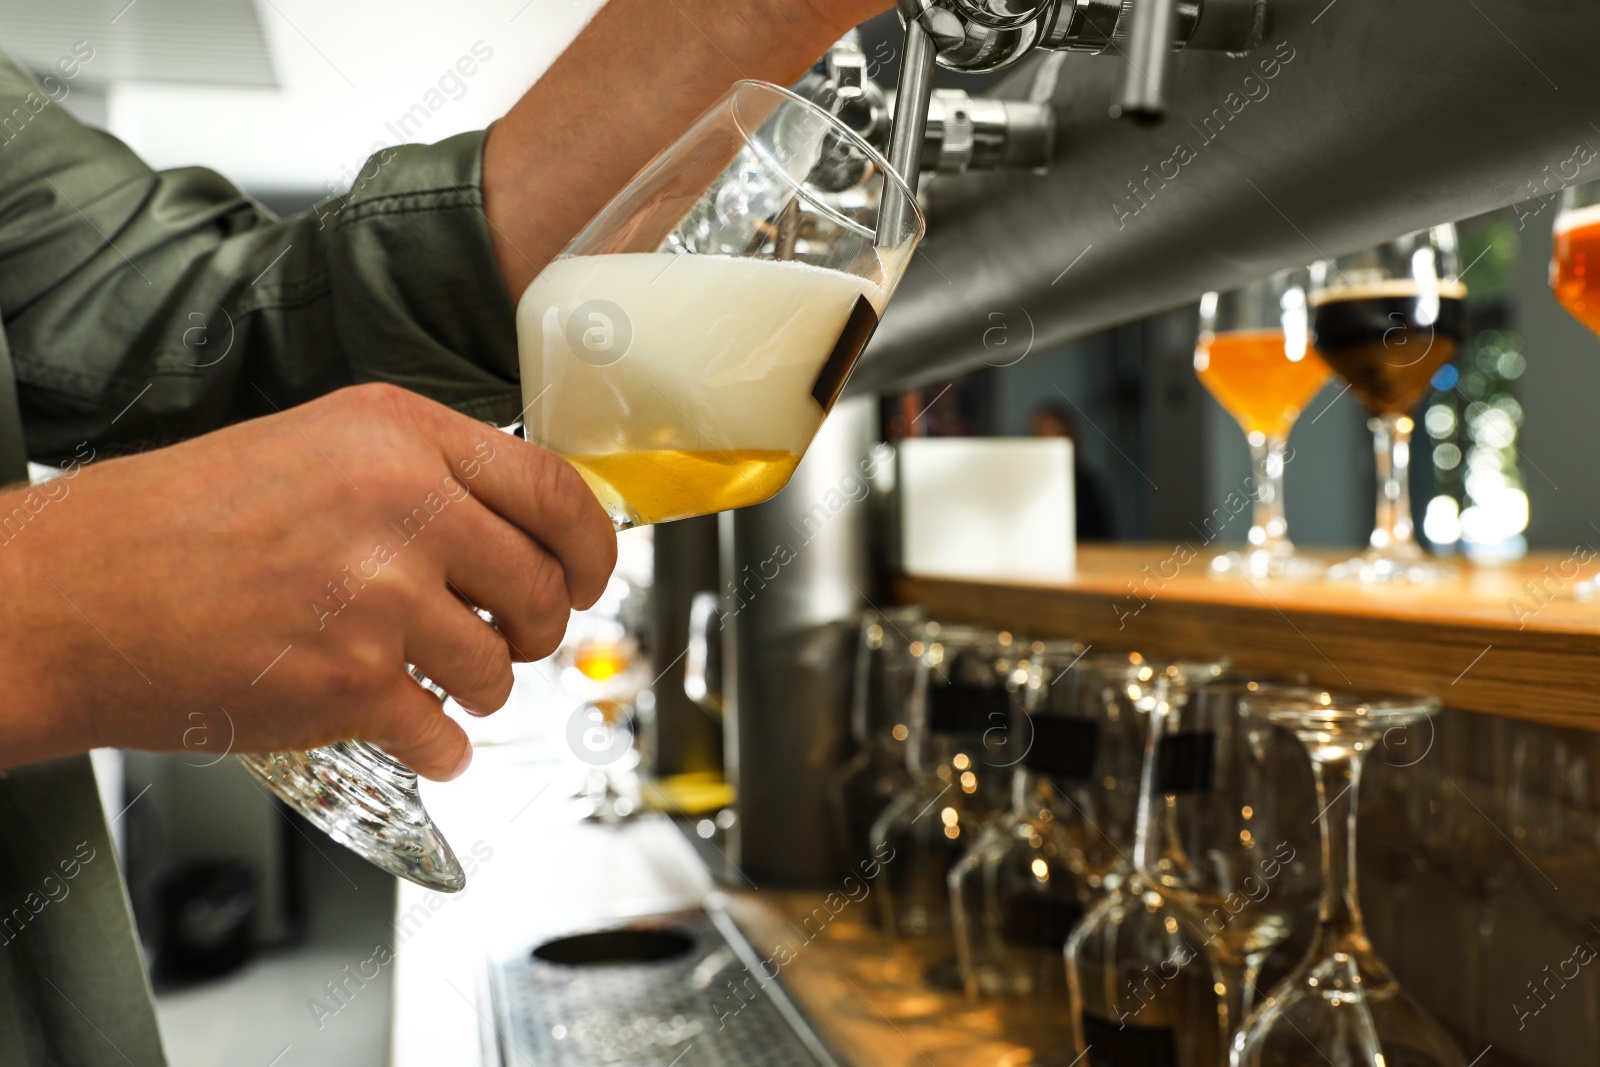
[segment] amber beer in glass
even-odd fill
[[[1562,208],[1555,222],[1550,282],[1554,294],[1565,309],[1593,332],[1600,335],[1600,183],[1592,182],[1564,189]]]
[[[1201,302],[1200,329],[1194,360],[1197,377],[1244,430],[1252,451],[1254,508],[1247,549],[1221,554],[1210,563],[1214,574],[1239,574],[1250,578],[1315,577],[1323,569],[1317,561],[1296,554],[1287,534],[1282,491],[1289,432],[1302,409],[1328,379],[1331,372],[1310,347],[1306,271],[1284,271],[1230,293],[1206,293]]]

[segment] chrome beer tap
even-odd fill
[[[961,89],[935,89],[930,98],[920,158],[921,171],[950,176],[1008,168],[1043,170],[1051,159],[1056,116],[1048,103],[975,97]],[[880,151],[888,151],[896,98],[874,82],[855,31],[835,44],[821,62],[796,85],[796,91],[832,112]]]
[[[914,181],[922,166],[922,148],[929,123],[935,65],[968,73],[998,70],[1016,62],[1035,49],[1097,53],[1112,51],[1124,56],[1129,66],[1124,85],[1110,113],[1146,122],[1159,120],[1164,111],[1164,87],[1168,56],[1176,48],[1197,48],[1239,54],[1251,50],[1264,35],[1266,0],[899,0],[905,39],[888,159],[907,181]]]

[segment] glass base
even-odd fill
[[[1385,966],[1364,947],[1352,946],[1352,950],[1301,967],[1278,985],[1233,1037],[1230,1061],[1234,1067],[1298,1067],[1317,1062],[1382,1065],[1389,1067],[1467,1067],[1462,1053],[1439,1024],[1399,988]]]
[[[280,798],[335,840],[390,874],[440,892],[458,892],[466,885],[466,876],[453,852],[422,805],[415,773],[369,744],[346,741],[308,752],[289,752],[237,757]]]
[[[1287,551],[1276,551],[1264,548],[1230,551],[1214,557],[1209,564],[1210,573],[1216,577],[1241,577],[1249,579],[1313,580],[1322,576],[1327,568],[1320,560],[1296,554],[1290,546]]]
[[[1451,565],[1427,556],[1413,546],[1413,552],[1401,552],[1373,549],[1361,555],[1328,568],[1326,574],[1327,580],[1378,584],[1423,584],[1445,580],[1458,573]]]

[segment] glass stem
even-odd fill
[[[1310,754],[1317,773],[1317,798],[1322,809],[1321,828],[1324,883],[1313,947],[1307,958],[1316,959],[1354,951],[1365,952],[1370,949],[1362,921],[1356,879],[1357,797],[1364,753],[1330,745],[1314,745]]]
[[[1226,1013],[1226,1037],[1230,1037],[1241,1028],[1249,999],[1247,983],[1251,980],[1250,968],[1247,962],[1237,962],[1212,957],[1213,968],[1223,987],[1221,997]]]
[[[1411,436],[1414,426],[1413,420],[1407,415],[1390,413],[1369,420],[1369,428],[1373,431],[1377,474],[1376,519],[1370,542],[1372,548],[1409,556],[1417,552],[1414,539],[1409,483]]]
[[[1288,539],[1283,500],[1283,474],[1288,443],[1283,437],[1263,438],[1257,445],[1256,435],[1251,434],[1252,467],[1256,485],[1249,542],[1253,550],[1264,550],[1273,555],[1286,555],[1293,551]]]
[[[1487,970],[1495,923],[1495,906],[1493,900],[1485,900],[1481,905],[1471,954],[1469,979],[1472,996],[1469,1006],[1472,1013],[1472,1033],[1475,1039],[1487,1040],[1490,1006],[1488,996]]]

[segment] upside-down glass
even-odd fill
[[[914,683],[907,760],[912,784],[884,810],[872,830],[872,854],[884,860],[877,887],[884,930],[894,939],[913,941],[927,963],[927,980],[946,989],[962,985],[956,958],[947,878],[949,871],[1003,804],[1010,775],[1008,725],[1011,693],[1027,647],[1010,633],[974,626],[929,624]]]
[[[1225,981],[1202,943],[1203,918],[1181,901],[1162,892],[1152,875],[1159,844],[1158,822],[1167,798],[1158,741],[1160,719],[1188,703],[1197,689],[1223,674],[1225,662],[1196,660],[1155,665],[1154,679],[1129,682],[1119,696],[1147,709],[1150,725],[1142,756],[1138,811],[1131,856],[1132,871],[1096,903],[1069,936],[1065,951],[1075,1052],[1094,1064],[1155,1063],[1184,1067],[1212,1067],[1221,1061],[1227,1038],[1227,1016],[1220,1003]]]
[[[1092,723],[1081,717],[1028,712],[1024,694],[1040,664],[1068,663],[1084,654],[1085,646],[1073,640],[1031,642],[1024,675],[1013,688],[1008,732],[1011,808],[987,825],[949,873],[949,884],[958,958],[969,996],[993,995],[1065,1001],[1065,979],[1060,956],[1070,929],[1085,910],[1074,868],[1074,841],[1065,828],[1071,813],[1056,783],[1086,777],[1093,762]]]
[[[924,231],[914,194],[874,149],[830,113],[776,85],[742,80],[637,175],[529,286],[517,308],[526,436],[574,464],[620,529],[738,507],[768,499],[786,484],[865,346]],[[344,742],[311,752],[248,757],[244,762],[280,796],[334,838],[391,873],[446,892],[462,889],[465,874],[421,806],[414,773],[366,743]]]
[[[1306,956],[1290,975],[1272,989],[1232,1039],[1231,1067],[1298,1067],[1323,1061],[1356,1067],[1465,1067],[1466,1060],[1437,1023],[1403,991],[1367,940],[1357,896],[1355,854],[1360,773],[1366,753],[1388,733],[1420,722],[1439,711],[1439,702],[1431,697],[1367,696],[1306,688],[1281,688],[1252,695],[1243,702],[1246,710],[1295,733],[1307,750],[1316,773],[1324,882],[1316,932]]]
[[[1466,334],[1465,286],[1459,279],[1455,228],[1447,224],[1414,233],[1361,252],[1314,264],[1311,269],[1312,331],[1316,351],[1367,408],[1374,437],[1378,484],[1375,525],[1366,553],[1329,569],[1328,578],[1370,582],[1422,582],[1441,579],[1452,571],[1426,556],[1415,540],[1409,488],[1410,442],[1415,425],[1410,413],[1425,396],[1436,371],[1454,357]]]
[[[910,699],[917,661],[922,654],[926,615],[919,606],[867,611],[863,616],[857,648],[851,715],[851,733],[859,751],[830,776],[827,793],[834,824],[834,834],[844,868],[853,867],[870,854],[872,827],[879,815],[910,783],[906,763],[906,748],[910,734]]]
[[[1300,744],[1291,733],[1243,710],[1243,702],[1273,686],[1233,675],[1195,688],[1187,701],[1167,701],[1154,721],[1156,773],[1144,811],[1151,822],[1143,876],[1165,897],[1183,903],[1200,922],[1194,934],[1219,975],[1229,1028],[1237,1030],[1256,997],[1259,972],[1268,955],[1312,912],[1322,884],[1317,848],[1315,785]]]
[[[1254,483],[1252,521],[1246,549],[1221,554],[1211,561],[1212,572],[1256,578],[1307,578],[1319,576],[1325,568],[1317,560],[1297,554],[1288,536],[1283,498],[1283,477],[1289,433],[1301,411],[1331,375],[1327,365],[1311,350],[1307,300],[1308,273],[1303,270],[1284,271],[1231,292],[1203,295],[1194,364],[1198,379],[1245,431],[1251,452]]]

